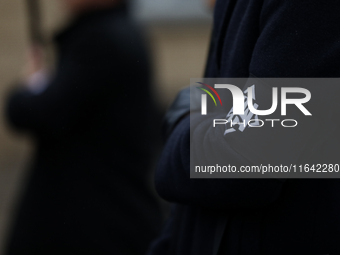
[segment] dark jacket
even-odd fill
[[[150,74],[148,58],[139,29],[130,21],[125,5],[118,8],[94,11],[81,16],[67,29],[57,36],[56,41],[58,48],[56,72],[46,91],[36,95],[24,90],[16,91],[10,96],[7,106],[7,116],[12,125],[34,135],[37,147],[29,179],[15,219],[6,254],[143,254],[149,243],[156,235],[159,227],[160,217],[157,203],[150,189],[148,174],[150,152],[153,140],[150,133],[152,105],[150,99]]]
[[[164,198],[174,203],[173,212],[161,237],[155,241],[150,250],[150,254],[202,255],[247,254],[316,254],[339,253],[340,223],[340,179],[294,179],[280,180],[270,179],[189,179],[190,153],[189,149],[190,137],[190,122],[188,117],[178,123],[168,140],[156,174],[156,185],[158,193]],[[215,8],[213,33],[205,77],[249,77],[253,75],[260,77],[340,77],[340,35],[338,31],[340,3],[334,0],[326,1],[264,0],[218,0]],[[340,137],[338,132],[333,132],[310,156],[310,163],[320,160],[322,162],[337,162]],[[221,145],[225,148],[225,155],[230,158],[230,162],[240,161],[249,166],[248,158],[231,150],[222,138]],[[306,141],[306,147],[314,141]]]

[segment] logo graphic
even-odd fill
[[[266,122],[270,122],[273,128],[276,122],[280,122],[282,126],[287,128],[291,127],[295,127],[299,124],[295,119],[286,119],[282,120],[278,119],[266,119],[262,120],[257,116],[267,116],[273,114],[277,109],[279,104],[278,87],[271,87],[271,101],[272,103],[270,108],[265,110],[258,110],[260,102],[256,102],[255,83],[244,91],[243,91],[237,86],[230,84],[215,84],[215,89],[227,89],[231,92],[233,100],[233,105],[226,117],[226,119],[213,119],[213,128],[217,125],[225,125],[226,127],[224,135],[237,131],[243,132],[248,127],[262,127]],[[311,100],[311,94],[309,90],[298,87],[281,87],[281,116],[287,116],[287,105],[295,105],[304,115],[309,116],[313,115],[305,108],[304,104]],[[207,94],[201,94],[201,115],[207,115]],[[221,106],[223,105],[220,97],[216,90],[207,84],[198,82],[200,84],[204,85],[216,95],[220,102]],[[207,93],[211,97],[217,107],[217,103],[212,93],[206,89],[197,86],[197,88]],[[301,94],[305,96],[301,98],[286,98],[289,93]]]
[[[256,127],[260,126],[258,115],[253,116],[255,115],[250,110],[248,106],[248,90],[244,90],[244,115],[239,115],[233,114],[233,107],[226,116],[227,122],[228,120],[229,126],[226,122],[226,129],[224,135],[229,134],[227,133],[235,132],[236,130],[234,126],[238,125],[238,130],[242,132],[243,132],[248,125],[249,124],[250,126],[250,120],[252,120],[252,124],[251,125],[252,127]],[[252,98],[254,101],[256,100],[255,95],[255,85],[252,85],[250,88],[252,92],[251,94]],[[259,105],[255,103],[254,104],[253,108],[258,109]],[[227,127],[230,126],[230,128]]]
[[[282,116],[286,115],[286,111],[287,105],[291,104],[296,106],[304,115],[313,115],[302,105],[308,102],[311,98],[311,94],[309,90],[303,88],[287,87],[281,87],[281,114]],[[255,114],[263,116],[272,114],[276,111],[278,104],[278,88],[274,87],[272,89],[272,105],[270,109],[266,110],[258,110],[254,107],[253,100],[255,97],[255,84],[247,89],[248,94],[247,99],[247,103],[250,111]],[[233,110],[234,114],[244,115],[245,110],[244,105],[245,96],[241,89],[234,85],[228,84],[215,84],[215,88],[228,89],[232,93],[233,101]],[[206,110],[207,106],[206,95],[203,94],[201,104],[202,111],[202,115],[206,115]],[[288,99],[287,96],[288,93],[300,93],[306,96],[303,98]],[[211,89],[216,95],[219,99],[222,106],[221,99],[216,91],[210,86],[206,84],[200,83]],[[212,98],[217,106],[216,101],[211,93],[205,89],[197,87],[200,89],[208,93]]]
[[[207,113],[207,98],[206,94],[202,94],[202,110],[202,115],[206,115]],[[198,82],[196,82],[203,85],[210,89],[217,97],[218,98],[221,105],[222,107],[223,105],[221,99],[219,95],[215,89],[209,85],[204,83]],[[213,95],[207,90],[203,88],[199,87],[196,87],[199,89],[206,92],[213,100],[215,104],[216,107],[217,105],[216,101]]]

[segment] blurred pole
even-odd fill
[[[26,0],[27,4],[28,12],[28,17],[29,31],[31,42],[34,45],[43,45],[44,43],[41,25],[41,14],[39,0]]]

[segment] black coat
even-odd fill
[[[143,254],[149,243],[157,233],[161,219],[157,203],[150,189],[148,174],[150,152],[153,140],[149,131],[152,129],[150,91],[150,74],[148,58],[139,29],[130,21],[125,6],[118,8],[96,11],[81,16],[67,29],[57,36],[56,41],[58,47],[56,72],[47,89],[40,94],[36,95],[24,90],[13,92],[7,104],[7,116],[12,125],[33,134],[36,141],[37,148],[30,177],[22,198],[9,241],[7,254]]]
[[[190,122],[188,116],[178,124],[169,138],[156,174],[156,189],[162,197],[176,204],[161,238],[155,241],[150,250],[150,254],[202,255],[247,254],[316,254],[339,253],[340,223],[340,179],[289,179],[285,180],[237,179],[189,179],[189,164]],[[205,77],[248,77],[252,75],[259,77],[340,77],[340,35],[338,31],[340,3],[334,0],[327,1],[283,0],[217,0],[214,17],[214,28]],[[340,136],[335,132],[312,156],[317,156],[314,160],[337,161]],[[226,153],[231,162],[240,161],[249,166],[247,159],[229,149],[225,143]]]

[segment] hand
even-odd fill
[[[27,54],[27,62],[26,66],[24,70],[24,85],[30,90],[34,93],[39,93],[44,90],[47,84],[48,76],[44,63],[44,52],[41,46],[37,44],[31,46]]]
[[[27,52],[27,59],[26,66],[24,70],[24,74],[26,78],[30,77],[33,74],[44,69],[44,52],[41,45],[37,44],[33,44],[29,49]]]

